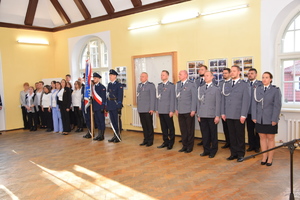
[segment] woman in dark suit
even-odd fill
[[[59,104],[62,119],[63,129],[63,135],[69,135],[67,134],[71,131],[70,124],[70,117],[69,113],[71,105],[71,92],[70,88],[66,87],[66,80],[62,78],[61,83],[62,89],[58,92],[57,97],[58,95],[58,106]]]
[[[272,83],[273,75],[269,72],[264,72],[262,76],[262,81],[263,85],[258,86],[254,91],[252,102],[252,119],[255,124],[256,131],[259,133],[260,139],[261,150],[264,151],[275,147],[275,135],[278,131],[278,122],[282,104],[281,101],[281,92],[279,88],[270,84]],[[272,166],[274,151],[270,151],[264,154],[262,159],[261,164],[262,165]]]

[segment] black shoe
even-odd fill
[[[87,133],[87,134],[83,136],[83,138],[87,138],[87,139],[91,138],[91,137],[90,133]]]
[[[203,141],[202,141],[196,145],[201,146],[203,145]]]
[[[146,147],[149,147],[153,145],[153,143],[150,143],[146,144]]]
[[[193,149],[188,149],[184,152],[187,153],[189,153],[193,151]]]
[[[261,160],[261,165],[266,165],[267,163],[268,157],[265,162],[262,162]]]
[[[31,126],[30,131],[33,131],[35,129],[32,127]]]
[[[164,144],[161,145],[156,147],[159,148],[163,148],[168,146]]]
[[[260,151],[259,147],[258,149],[255,149],[255,153],[259,153]]]
[[[237,158],[237,162],[243,162],[244,161],[244,157],[242,156]]]
[[[167,150],[171,150],[173,147],[173,145],[169,145],[167,148]]]
[[[81,129],[77,128],[75,132],[81,132],[79,130]]]
[[[99,136],[95,137],[94,136],[93,140],[98,140],[99,138]]]
[[[220,148],[225,149],[230,147],[230,145],[226,143],[225,145]]]
[[[117,139],[115,135],[114,137],[108,140],[108,142],[113,142]]]
[[[209,155],[209,158],[214,158],[216,156],[214,155]]]
[[[183,148],[178,151],[179,152],[184,152],[188,149],[185,148]]]
[[[54,130],[48,129],[47,128],[46,132],[52,132]]]
[[[183,141],[181,140],[177,141],[180,143]]]
[[[254,150],[254,148],[250,147],[245,151],[250,152]]]
[[[228,160],[233,160],[239,158],[236,156],[231,156],[226,159]]]
[[[144,146],[148,143],[145,142],[140,143],[142,144],[138,144],[141,146]]]
[[[200,156],[204,157],[202,156],[208,156],[210,154],[208,153],[203,152],[202,154],[201,152]]]
[[[266,166],[272,166],[272,162],[270,163],[266,163]]]
[[[119,139],[116,139],[112,142],[117,143],[121,142],[120,141]]]

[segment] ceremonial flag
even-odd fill
[[[87,113],[87,109],[90,105],[90,102],[89,98],[91,97],[91,78],[92,72],[91,65],[89,60],[86,60],[85,77],[85,82],[84,99],[84,105],[85,113]]]

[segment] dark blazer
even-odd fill
[[[67,87],[64,88],[63,98],[62,96],[62,101],[57,101],[59,105],[60,106],[66,108],[70,108],[71,106],[71,89]]]

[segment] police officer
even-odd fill
[[[122,101],[123,103],[123,85],[117,81],[117,77],[118,73],[114,70],[112,68],[109,72],[109,76],[110,82],[108,85],[107,90],[107,111],[109,111],[109,115],[111,123],[114,133],[114,137],[107,141],[117,143],[121,141],[120,135],[121,129],[121,110],[123,106]]]
[[[221,109],[221,93],[219,88],[215,85],[214,85],[212,81],[214,76],[213,76],[212,72],[208,71],[204,74],[206,84],[198,88],[197,112],[199,124],[202,134],[204,152],[199,155],[202,156],[209,156],[209,158],[214,158],[217,152],[218,148],[218,138],[217,125],[220,121]]]
[[[175,111],[177,116],[178,114],[178,118],[182,139],[182,143],[183,147],[178,151],[181,152],[189,153],[193,151],[194,141],[195,119],[196,108],[197,100],[197,90],[196,85],[193,81],[189,80],[188,79],[188,74],[186,70],[181,70],[179,73],[179,80],[176,85],[175,93],[176,97],[175,104]]]
[[[237,159],[238,162],[242,162],[245,154],[245,121],[248,113],[250,102],[250,88],[246,82],[240,79],[240,67],[234,64],[231,68],[231,81],[224,83],[222,90],[222,102],[221,107],[222,119],[227,122],[228,126],[230,141],[230,147],[231,155],[226,160],[232,160]]]
[[[168,81],[169,76],[169,72],[167,70],[163,70],[161,73],[161,78],[162,82],[158,84],[157,91],[157,104],[156,102],[157,109],[156,109],[159,114],[160,121],[163,137],[163,144],[157,147],[158,148],[162,148],[167,147],[168,150],[171,150],[173,147],[175,139],[175,129],[173,119],[173,115],[175,111],[175,88],[174,84]]]
[[[222,119],[223,130],[225,137],[225,145],[220,148],[226,149],[224,148],[229,148],[230,146],[230,141],[228,127],[227,122]],[[219,87],[221,91],[223,88],[224,83],[225,83],[231,80],[230,72],[231,72],[230,68],[224,68],[223,71],[223,79],[219,81]]]
[[[137,109],[139,113],[143,131],[144,135],[144,139],[140,146],[144,146],[145,145],[148,147],[153,145],[154,136],[153,119],[153,114],[155,109],[156,93],[155,85],[151,82],[148,81],[148,73],[145,72],[141,73],[140,78],[141,83],[138,84],[137,89]]]
[[[105,124],[105,115],[106,95],[106,90],[105,86],[100,83],[100,79],[103,78],[97,73],[93,73],[94,85],[92,91],[93,101],[92,105],[93,105],[94,116],[95,120],[95,124],[97,125],[98,131],[98,136],[93,139],[93,140],[97,140],[100,141],[104,140]]]
[[[259,135],[256,131],[255,128],[255,124],[252,120],[251,111],[251,103],[249,109],[248,114],[246,120],[247,129],[248,135],[248,140],[249,148],[246,150],[249,152],[254,150],[257,154],[259,152],[260,144],[260,140]],[[262,82],[258,80],[256,80],[257,75],[257,71],[255,68],[251,68],[248,72],[248,78],[247,82],[249,85],[251,89],[251,99],[253,99],[253,95],[254,89],[263,84],[262,83]]]

